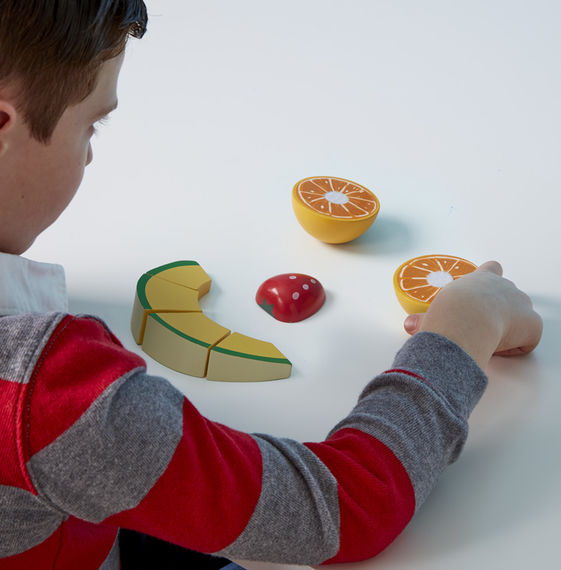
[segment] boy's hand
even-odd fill
[[[533,309],[531,299],[510,281],[502,277],[502,267],[498,262],[490,261],[480,266],[476,271],[458,279],[443,288],[434,300],[426,313],[410,315],[405,319],[404,328],[410,335],[422,331],[438,333],[452,340],[470,354],[479,365],[484,369],[493,353],[504,356],[524,354],[533,350],[537,345],[541,337],[543,326],[542,319]]]

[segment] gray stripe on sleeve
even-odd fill
[[[13,316],[0,317],[0,337],[3,341],[0,345],[0,377],[4,380],[21,383],[27,383],[38,359],[56,327],[65,315],[60,313],[50,313],[46,314],[28,314]]]
[[[147,375],[136,369],[109,386],[77,421],[52,443],[32,457],[28,463],[28,470],[39,493],[60,510],[91,522],[99,522],[116,513],[136,507],[166,469],[182,436],[183,422],[183,395],[164,379]]]
[[[0,485],[0,558],[16,555],[41,543],[51,536],[66,518],[52,509],[45,508],[44,502],[39,498],[24,490],[15,487]]]
[[[483,371],[471,357],[455,343],[443,336],[428,332],[421,332],[411,338],[396,355],[392,368],[402,368],[423,376],[430,384],[449,404],[453,412],[460,417],[467,419],[486,389],[487,383],[487,377]]]
[[[318,564],[335,555],[339,549],[339,534],[340,526],[337,482],[326,466],[304,445],[295,441],[260,434],[254,435],[263,456],[263,474],[261,495],[255,510],[247,526],[235,542],[218,554],[232,558],[313,565]]]
[[[109,554],[105,560],[99,568],[99,570],[120,570],[121,565],[120,562],[120,558],[119,537],[117,536],[114,544]]]
[[[423,380],[406,373],[391,372],[380,375],[367,385],[352,413],[335,427],[331,433],[344,428],[358,429],[380,440],[394,452],[408,473],[415,491],[416,505],[417,510],[433,488],[440,474],[448,464],[456,460],[462,449],[468,434],[467,417],[485,390],[487,378],[470,356],[454,343],[443,337],[432,333],[418,333],[407,342],[397,355],[392,368],[404,370],[422,376]]]

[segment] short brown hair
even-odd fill
[[[48,143],[57,124],[66,108],[86,98],[95,88],[100,65],[105,61],[120,54],[124,49],[128,36],[140,38],[145,34],[147,23],[147,12],[144,0],[25,0],[0,0],[0,86],[13,86],[16,104],[30,130],[32,136],[41,142]]]

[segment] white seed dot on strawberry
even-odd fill
[[[304,290],[308,290],[309,289],[309,285],[308,284],[304,284],[303,287]]]
[[[292,294],[292,298],[295,300],[299,300],[298,299],[300,296],[301,295],[297,292],[296,292]]]

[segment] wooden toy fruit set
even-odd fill
[[[261,381],[287,378],[291,373],[291,363],[273,344],[231,331],[204,315],[198,300],[210,290],[211,279],[196,261],[177,261],[149,270],[138,280],[131,323],[132,335],[145,352],[161,363],[179,372],[218,381]],[[343,243],[353,240],[368,230],[376,218],[380,206],[377,197],[365,187],[346,179],[331,177],[309,177],[298,182],[292,190],[292,203],[296,217],[304,229],[319,240],[329,243]],[[449,283],[477,269],[476,265],[462,258],[450,255],[426,255],[411,259],[401,264],[395,272],[393,282],[398,301],[408,314],[425,312],[441,289]],[[322,307],[326,297],[324,288],[316,278],[300,273],[286,273],[269,278],[258,288],[255,298],[258,305],[279,321],[294,323],[310,317]]]

